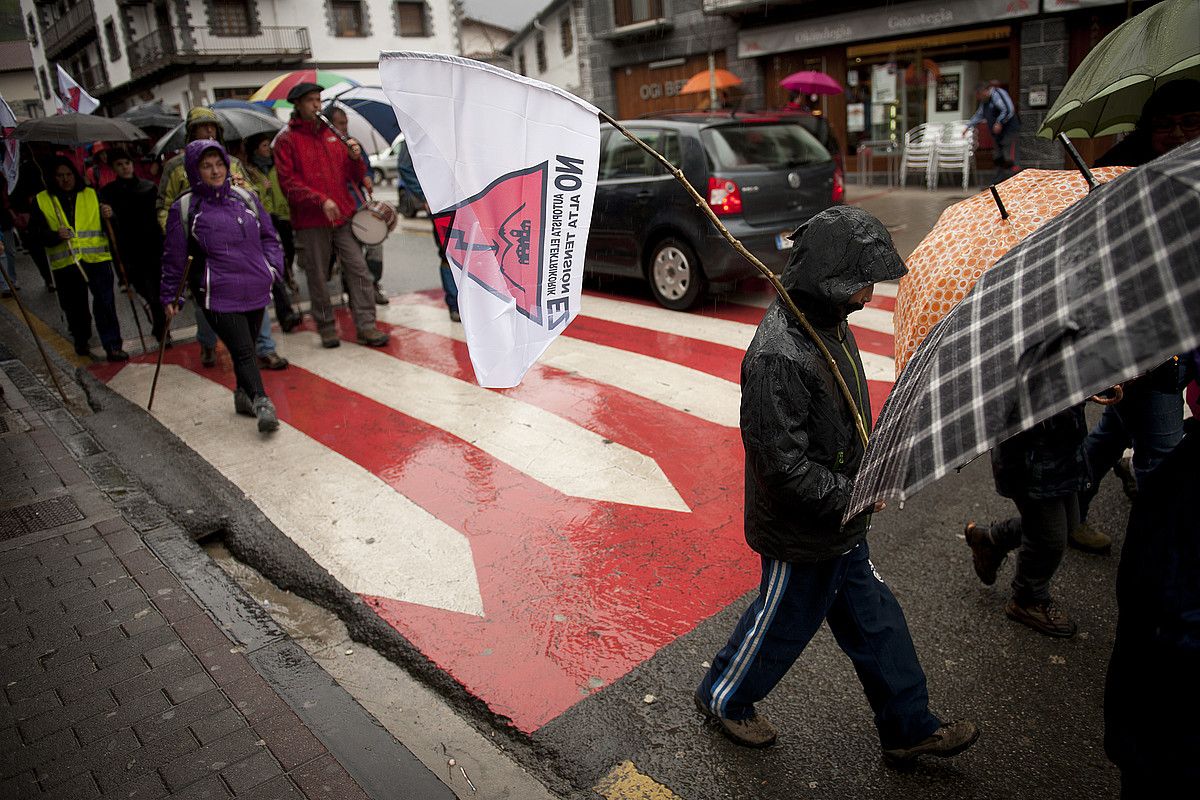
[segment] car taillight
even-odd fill
[[[844,177],[841,168],[836,167],[833,175],[832,198],[832,203],[839,203],[843,201],[844,197]]]
[[[742,201],[740,189],[736,183],[731,180],[710,176],[708,182],[708,202],[716,215],[722,216],[742,213]]]

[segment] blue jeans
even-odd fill
[[[1183,402],[1181,390],[1170,392],[1158,388],[1139,386],[1134,383],[1120,403],[1106,407],[1097,425],[1088,435],[1084,445],[1092,475],[1091,487],[1080,493],[1080,519],[1086,520],[1089,506],[1096,494],[1101,481],[1120,459],[1127,447],[1133,446],[1132,468],[1139,486],[1147,474],[1158,466],[1183,438]]]
[[[917,657],[901,607],[869,561],[868,545],[864,542],[842,556],[812,564],[782,562],[763,557],[760,593],[740,619],[726,646],[718,653],[696,694],[717,716],[733,720],[747,719],[754,714],[754,703],[766,697],[787,672],[825,620],[840,647],[850,657],[873,711],[882,747],[887,748],[911,746],[932,734],[941,723],[929,710],[925,676]]]
[[[215,348],[218,340],[217,334],[212,328],[203,311],[197,303],[196,309],[197,341],[205,348]],[[258,356],[265,356],[275,352],[276,348],[271,332],[271,322],[269,314],[264,312],[261,325],[256,340],[256,351]]]

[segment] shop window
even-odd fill
[[[548,68],[544,35],[540,31],[535,38],[535,50],[538,72],[540,74],[545,73]]]
[[[34,17],[32,13],[28,13],[26,16],[26,23],[28,31],[29,42],[34,46],[38,46],[38,38],[37,29]]]
[[[362,37],[366,36],[365,20],[362,1],[354,0],[334,0],[331,4],[331,11],[334,35],[338,37]]]
[[[395,33],[402,37],[427,37],[431,35],[427,3],[398,0],[394,4],[395,26]]]
[[[213,34],[219,36],[248,36],[253,34],[253,18],[249,0],[210,0],[210,27]]]
[[[614,23],[616,27],[622,27],[661,18],[665,15],[663,9],[664,0],[613,0]]]
[[[573,50],[573,31],[571,17],[568,15],[562,19],[560,30],[560,36],[563,56],[569,56]]]
[[[107,17],[104,22],[105,39],[108,48],[109,60],[115,62],[120,60],[121,55],[115,23],[113,17]]]

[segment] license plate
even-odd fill
[[[790,237],[790,231],[776,235],[776,244],[777,250],[784,250],[791,249],[794,243]]]

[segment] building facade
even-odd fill
[[[26,118],[45,115],[40,99],[37,80],[30,51],[25,41],[21,40],[0,42],[0,95],[9,105],[17,118]]]
[[[55,64],[60,64],[113,114],[153,98],[182,109],[227,98],[243,98],[281,72],[317,66],[365,83],[378,83],[378,52],[398,49],[458,53],[458,33],[452,0],[21,0],[41,96],[49,114],[54,112]]]
[[[585,6],[594,5],[583,0],[553,0],[514,36],[510,40],[503,50],[511,59],[510,70],[555,85],[588,100],[592,93],[587,66],[589,37],[588,18]]]

